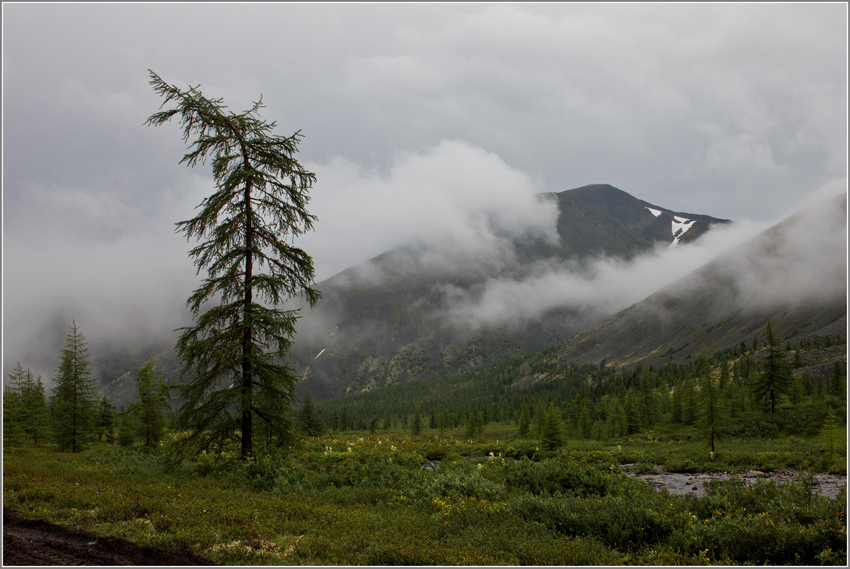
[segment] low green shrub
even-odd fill
[[[817,494],[811,475],[802,475],[792,482],[778,482],[761,478],[750,486],[738,478],[708,483],[705,496],[689,499],[693,512],[689,527],[682,533],[680,544],[684,551],[694,552],[707,549],[712,558],[724,558],[736,563],[781,564],[803,565],[821,564],[824,559],[834,559],[838,551],[846,552],[846,487],[835,500]]]
[[[446,469],[435,473],[424,481],[422,488],[427,498],[446,496],[453,496],[472,497],[490,501],[502,499],[506,493],[504,485],[485,478],[478,470],[466,471],[459,469]]]
[[[524,519],[539,522],[552,531],[571,536],[593,537],[615,548],[626,549],[638,546],[654,545],[664,541],[675,530],[676,516],[646,507],[645,502],[639,499],[611,495],[586,497],[572,496],[550,499],[526,493],[510,503],[511,511]]]

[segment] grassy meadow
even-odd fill
[[[416,437],[397,432],[351,432],[306,439],[297,449],[265,454],[246,464],[229,451],[170,466],[164,456],[101,443],[80,454],[63,453],[48,445],[31,445],[4,455],[4,505],[31,517],[130,540],[141,545],[187,549],[220,564],[391,565],[670,565],[747,564],[846,565],[846,489],[835,501],[816,494],[805,471],[846,473],[846,449],[843,445],[828,463],[816,438],[727,439],[712,457],[703,440],[684,430],[645,433],[608,441],[571,440],[556,451],[545,451],[533,440],[514,439],[515,425],[490,423],[481,438],[469,440],[459,431],[426,430]],[[717,483],[702,497],[666,495],[622,471],[627,464],[639,470],[661,465],[668,472],[800,471],[795,483],[781,485],[765,479],[750,488],[737,478]]]

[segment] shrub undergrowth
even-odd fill
[[[521,441],[476,441],[422,436],[418,438],[362,436],[313,439],[296,449],[266,453],[246,462],[226,454],[200,456],[176,466],[157,453],[144,454],[102,444],[76,456],[36,445],[4,458],[4,505],[23,514],[159,547],[187,548],[220,564],[395,565],[482,565],[511,564],[577,565],[818,564],[846,564],[846,490],[833,500],[817,494],[811,475],[801,474],[791,483],[762,480],[750,487],[737,478],[711,483],[703,496],[670,496],[623,472],[624,465],[638,465],[640,469],[736,471],[759,466],[766,471],[799,467],[805,458],[805,445],[774,445],[773,449],[743,441],[712,458],[696,443],[654,435],[609,444],[574,443],[559,451],[543,452]]]

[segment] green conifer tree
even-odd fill
[[[682,382],[683,394],[682,422],[687,425],[692,425],[697,419],[699,405],[694,383],[694,379],[692,377],[688,377]]]
[[[637,433],[640,428],[639,410],[639,397],[633,387],[630,387],[627,391],[623,404],[626,428],[626,434],[632,434]]]
[[[552,402],[545,414],[539,442],[548,450],[555,450],[561,446],[564,440],[563,425],[560,412],[554,402]]]
[[[15,450],[22,446],[24,441],[24,435],[22,427],[23,417],[23,410],[20,404],[20,397],[15,391],[13,385],[5,385],[3,393],[3,451],[7,452]]]
[[[62,451],[69,450],[73,453],[81,451],[93,437],[95,421],[95,408],[98,397],[96,386],[97,381],[90,371],[91,365],[86,339],[73,321],[66,338],[66,345],[62,352],[61,361],[56,373],[50,407],[54,441]]]
[[[422,428],[422,418],[420,412],[418,408],[416,408],[414,416],[411,430],[411,434],[415,436],[421,434]]]
[[[843,364],[839,361],[835,361],[833,367],[833,371],[829,381],[828,390],[829,395],[839,404],[846,402],[846,372]]]
[[[466,437],[470,439],[474,439],[478,437],[482,434],[484,425],[482,415],[476,410],[472,410],[467,417]]]
[[[147,360],[139,369],[136,376],[137,388],[137,394],[136,401],[127,408],[135,430],[134,439],[140,441],[146,450],[151,450],[164,438],[167,420],[166,416],[170,408],[168,401],[168,389],[160,375],[156,373],[155,365],[149,355]]]
[[[98,441],[104,440],[108,443],[114,442],[115,424],[115,407],[109,401],[106,396],[103,396],[98,403],[97,410],[97,415],[95,429],[95,433]]]
[[[680,424],[684,422],[683,412],[683,386],[681,382],[674,387],[674,391],[672,395],[671,410],[671,420],[673,423]]]
[[[827,456],[828,463],[830,466],[833,464],[837,446],[840,441],[839,438],[838,427],[835,413],[832,408],[829,408],[819,433],[819,439],[820,445]]]
[[[700,383],[700,395],[701,401],[698,425],[706,435],[712,456],[715,452],[715,447],[718,436],[719,427],[722,421],[721,416],[721,405],[719,389],[714,380],[714,372],[708,358],[707,349],[704,345],[696,363],[697,377]]]
[[[518,419],[518,433],[520,437],[527,437],[529,433],[530,424],[531,422],[530,417],[530,413],[529,408],[527,402],[523,401],[523,402],[519,418]]]
[[[344,405],[340,417],[340,425],[339,427],[340,431],[347,431],[349,428],[349,419],[348,415],[347,406]]]
[[[9,380],[4,388],[3,397],[3,417],[4,439],[4,449],[13,450],[17,447],[22,446],[24,439],[24,432],[25,412],[22,399],[22,393],[24,388],[26,373],[18,361],[16,366],[9,375]]]
[[[534,413],[533,420],[534,430],[534,434],[538,440],[541,436],[544,423],[545,422],[546,408],[542,400],[538,400]]]
[[[277,123],[261,120],[262,97],[248,110],[238,114],[226,110],[221,99],[207,99],[196,86],[183,90],[168,84],[150,70],[150,83],[164,100],[161,108],[173,101],[177,106],[152,114],[146,124],[157,127],[178,115],[185,141],[197,136],[181,162],[191,166],[210,158],[217,190],[202,202],[199,215],[176,225],[188,238],[202,241],[190,252],[199,271],[207,269],[207,278],[187,301],[197,323],[184,329],[177,345],[184,379],[194,376],[179,388],[185,402],[177,416],[178,426],[191,432],[179,447],[180,455],[195,453],[214,441],[222,445],[226,439],[239,438],[242,458],[253,456],[254,418],[271,425],[281,444],[291,438],[289,412],[298,378],[292,369],[282,363],[289,353],[298,311],[278,308],[281,303],[300,293],[311,307],[318,301],[319,293],[313,288],[314,268],[310,255],[287,242],[313,228],[315,218],[306,209],[315,175],[303,168],[295,158],[302,135],[298,131],[287,138],[271,134]],[[221,304],[201,313],[211,299],[221,299]]]
[[[787,392],[791,381],[791,367],[787,364],[784,352],[778,344],[768,319],[766,326],[766,339],[768,351],[764,359],[761,363],[761,371],[756,377],[753,383],[753,395],[757,401],[761,402],[768,407],[771,413],[775,413],[777,403],[779,396]]]
[[[117,441],[120,446],[127,447],[133,444],[136,435],[137,429],[131,417],[131,413],[127,411],[123,411],[118,414],[117,420],[118,434]]]
[[[27,377],[21,397],[21,401],[24,412],[24,431],[34,444],[39,444],[45,442],[49,435],[49,412],[46,401],[45,389],[40,375],[34,379],[28,368],[26,372]]]
[[[372,417],[369,422],[369,428],[370,434],[374,435],[379,426],[380,420],[380,418],[376,416],[377,417]]]
[[[309,390],[305,393],[300,412],[302,428],[304,432],[307,436],[320,436],[324,430],[323,423],[316,413],[315,405]]]
[[[655,422],[655,400],[653,390],[652,379],[651,374],[648,368],[644,368],[641,372],[639,377],[640,399],[640,413],[641,417],[640,421],[645,427],[649,427]]]
[[[11,392],[20,396],[24,388],[24,385],[26,381],[26,373],[19,360],[13,370],[9,375],[9,379],[5,386],[9,387]]]

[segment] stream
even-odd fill
[[[665,490],[672,495],[683,495],[690,494],[702,497],[705,491],[704,484],[709,481],[724,480],[735,476],[726,472],[708,473],[668,473],[661,471],[650,473],[637,473],[633,471],[635,464],[623,464],[625,474],[642,479],[651,485],[657,490]],[[847,483],[847,475],[813,474],[816,491],[829,498],[835,499],[841,490]],[[768,473],[756,470],[750,470],[736,475],[748,485],[754,484],[757,480],[766,478],[782,482],[792,481],[800,473],[790,472],[778,472]],[[422,470],[435,470],[440,468],[440,460],[430,460],[421,465]],[[484,457],[466,457],[472,460],[479,460]]]
[[[692,494],[701,497],[704,493],[704,484],[709,481],[729,479],[734,476],[726,472],[714,473],[667,473],[663,472],[647,473],[635,473],[628,470],[627,474],[641,479],[653,486],[657,490],[666,490],[672,495],[679,495]],[[816,490],[821,494],[834,500],[840,491],[847,483],[847,475],[815,474],[813,478],[816,484]],[[792,481],[798,473],[786,472],[767,473],[756,470],[750,470],[736,475],[748,485],[754,484],[759,479],[771,479],[780,482]],[[622,465],[627,469],[632,465]]]

